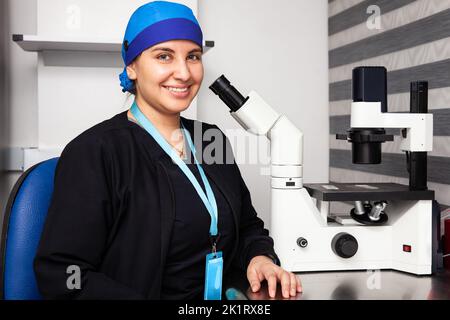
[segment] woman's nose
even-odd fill
[[[186,61],[182,60],[184,61],[179,61],[175,67],[174,74],[174,76],[175,78],[185,82],[189,80],[191,76],[191,74],[188,66]]]

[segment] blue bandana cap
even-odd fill
[[[126,67],[145,50],[159,43],[172,40],[189,40],[203,47],[203,35],[199,24],[191,9],[184,5],[176,3],[164,1],[153,1],[138,8],[132,15],[128,23],[124,38],[122,45],[122,56],[125,66],[124,71],[119,75],[120,83],[123,92],[135,93],[135,82],[129,79],[126,71]]]

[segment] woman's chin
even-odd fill
[[[188,109],[189,108],[189,104],[188,106],[178,107],[174,107],[166,108],[166,111],[170,114],[178,114]]]
[[[181,103],[175,104],[169,104],[171,103],[166,104],[166,109],[169,113],[173,114],[177,114],[182,112],[188,109],[191,103],[192,102],[186,102],[186,103],[179,104]]]

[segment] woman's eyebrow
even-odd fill
[[[156,47],[151,50],[152,52],[155,51],[164,51],[172,53],[176,53],[175,52],[173,49],[162,47]],[[190,54],[191,53],[198,52],[202,53],[203,51],[203,50],[199,48],[196,48],[192,50],[188,53]]]
[[[157,48],[154,48],[150,51],[156,51],[160,50],[161,51],[165,51],[173,53],[175,53],[175,51],[169,48],[159,47],[155,47]]]
[[[192,50],[188,53],[193,53],[198,52],[203,53],[203,50],[199,48],[197,48]]]

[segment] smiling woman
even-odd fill
[[[150,48],[146,50],[127,67],[126,70],[129,78],[135,82],[136,98],[137,104],[145,110],[149,109],[146,115],[150,117],[162,117],[155,114],[156,113],[171,115],[178,114],[187,109],[198,92],[203,79],[202,49],[199,45],[187,40],[171,40]],[[161,121],[155,121],[156,124]],[[152,115],[148,114],[152,111]]]
[[[222,155],[232,148],[217,126],[182,118],[179,113],[187,109],[198,92],[203,78],[202,49],[202,31],[192,11],[184,5],[156,0],[138,8],[130,18],[125,35],[122,52],[125,68],[120,77],[122,89],[136,96],[131,108],[85,131],[68,144],[60,157],[55,175],[54,192],[34,264],[39,289],[46,299],[219,299],[222,295],[222,279],[238,269],[246,275],[254,291],[260,290],[260,281],[268,280],[270,296],[275,296],[276,282],[281,282],[284,297],[294,296],[301,289],[299,280],[292,274],[282,269],[273,248],[273,241],[253,208],[249,192],[234,160],[230,163],[216,162],[206,164],[197,161],[208,146],[202,143],[193,145],[193,141],[201,140],[206,130],[216,130],[224,144]],[[80,270],[81,286],[67,286],[68,270]]]

